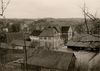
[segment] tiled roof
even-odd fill
[[[100,42],[100,36],[99,35],[95,35],[85,34],[76,34],[78,35],[74,35],[72,39],[74,41],[89,42]]]
[[[43,37],[53,37],[57,32],[57,30],[52,27],[48,28],[44,29],[44,31],[38,36]]]
[[[54,28],[58,31],[56,32],[61,33],[61,27],[57,26],[54,26]]]
[[[61,30],[63,34],[64,33],[68,33],[68,31],[70,27],[71,26],[62,26]]]
[[[100,38],[96,36],[87,34],[81,34],[79,37],[79,35],[76,37],[75,37],[69,41],[68,42],[66,45],[69,46],[82,47],[100,47]]]
[[[72,59],[72,57],[75,55],[72,53],[70,53],[58,51],[45,50],[41,49],[43,50],[35,49],[37,50],[31,50],[33,51],[30,55],[29,57],[28,55],[28,59],[27,63],[31,65],[34,65],[44,67],[57,69],[66,70],[67,71]]]
[[[89,43],[78,42],[76,41],[77,42],[73,41],[67,41],[69,42],[65,45],[69,46],[80,47],[89,47]]]
[[[92,35],[89,35],[87,34],[83,36],[80,41],[91,41],[96,42],[96,41],[100,42],[100,37]]]

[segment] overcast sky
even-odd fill
[[[43,18],[47,17],[58,18],[78,18],[83,17],[82,12],[80,8],[81,7],[83,6],[84,0],[11,0],[11,1],[5,13],[6,17],[9,18]],[[100,19],[100,0],[85,0],[85,1],[90,13],[95,14],[96,10],[97,12],[97,17],[99,17]]]

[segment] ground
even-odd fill
[[[99,53],[95,56],[96,57],[92,59],[89,63],[89,71],[100,71],[100,53]]]
[[[100,52],[99,54],[93,53],[95,52],[83,51],[74,51],[70,49],[68,49],[65,45],[64,47],[59,49],[58,51],[70,52],[74,52],[75,55],[77,59],[76,61],[76,65],[77,71],[100,71]],[[18,53],[14,52],[13,54],[9,52],[6,56],[7,56],[5,67],[3,71],[22,71],[21,67],[20,69],[21,66],[20,65],[15,63],[14,60],[15,62],[18,58],[19,59],[23,57],[23,53]]]
[[[4,54],[2,58],[0,58],[0,71],[16,71],[14,70],[18,71],[20,70],[15,69],[15,68],[12,64],[12,62],[11,65],[8,65],[8,63],[9,63],[15,60],[19,59],[23,57],[23,53],[21,51],[11,50],[5,50],[7,51],[2,54]],[[2,52],[1,49],[0,52]]]

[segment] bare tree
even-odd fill
[[[6,2],[3,0],[1,0],[1,12],[0,17],[1,15],[4,19],[4,13],[8,6],[11,0],[9,0]]]
[[[97,17],[96,19],[97,11],[95,14],[95,15],[94,15],[89,12],[87,7],[86,6],[85,2],[84,1],[84,6],[85,7],[81,8],[84,15],[84,21],[85,19],[84,24],[86,25],[87,33],[90,34],[90,30],[91,31],[88,26],[87,18],[89,18],[94,24],[97,20]]]
[[[0,0],[1,4],[0,3],[1,7],[0,6],[1,10],[0,8],[1,11],[0,15],[2,18],[2,23],[0,23],[1,26],[2,24],[2,27],[0,27],[1,32],[2,30],[5,25],[5,17],[4,13],[8,6],[10,2],[10,0],[9,0],[6,2],[5,3],[6,0]],[[1,71],[4,71],[5,67],[4,69],[5,65],[5,58],[6,60],[5,56],[6,58],[5,54],[6,56],[6,52],[2,50],[0,52],[3,52],[1,53],[0,54],[0,59]],[[0,45],[1,47],[1,43],[0,41]]]
[[[1,4],[1,8],[0,6],[1,10],[0,8],[1,12],[0,15],[2,19],[2,23],[1,22],[0,24],[2,24],[2,26],[0,29],[3,30],[3,27],[6,26],[7,23],[5,15],[5,12],[11,0],[0,0]]]
[[[86,26],[87,30],[88,35],[89,34],[89,30],[87,22],[87,11],[85,2],[84,1],[84,6],[85,7],[81,8],[83,12],[84,18],[84,22]]]

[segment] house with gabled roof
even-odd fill
[[[49,27],[47,28],[46,28],[42,31],[44,32],[41,32],[40,36],[39,34],[40,42],[40,46],[48,49],[58,49],[63,43],[63,42],[60,37],[60,33],[58,31],[55,27]]]
[[[68,48],[79,50],[85,50],[94,51],[98,52],[100,49],[100,37],[94,35],[86,34],[81,34],[81,35],[73,37],[74,38],[67,42],[69,43],[66,44]]]
[[[61,30],[62,35],[61,36],[64,41],[64,43],[67,43],[68,40],[72,39],[74,34],[73,27],[74,26],[63,26],[62,25]]]
[[[48,50],[42,49],[36,49],[29,51],[27,62],[27,67],[29,71],[75,71],[75,66],[76,58],[74,54],[74,53],[63,52],[59,51]],[[21,68],[22,66],[22,70],[24,68],[23,65],[23,60],[19,60],[21,61],[16,61],[22,65]]]

